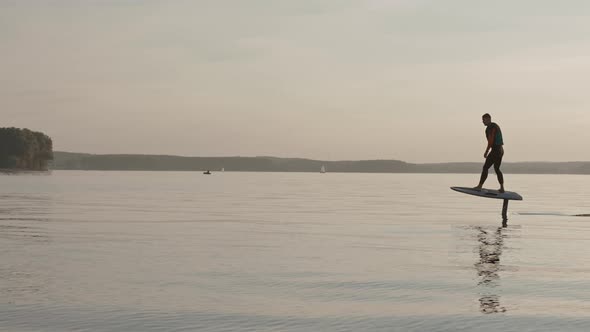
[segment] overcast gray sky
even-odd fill
[[[557,161],[590,160],[588,149],[590,137],[590,0],[515,0],[208,0],[164,1],[144,0],[62,1],[0,0],[0,126],[24,127],[45,132],[53,138],[56,150],[95,153],[139,153],[202,156],[266,155],[334,160],[351,159],[399,159],[411,162],[483,161],[485,142],[480,116],[488,111],[504,131],[506,161]]]

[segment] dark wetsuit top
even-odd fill
[[[497,124],[492,122],[488,127],[487,125],[485,132],[488,143],[488,148],[490,148],[493,150],[499,150],[499,148],[503,146],[503,141],[502,132],[500,128]]]

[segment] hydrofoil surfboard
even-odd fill
[[[452,190],[463,193],[476,196],[490,198],[510,200],[523,200],[523,197],[519,194],[515,192],[507,191],[501,193],[497,190],[483,188],[479,190],[469,187],[451,187]]]

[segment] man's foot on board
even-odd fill
[[[477,191],[481,191],[482,190],[482,186],[476,186],[471,189],[473,189]]]
[[[500,193],[504,193],[505,191],[506,190],[502,187],[497,191]]]

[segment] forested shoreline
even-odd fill
[[[11,127],[4,127],[0,129],[0,169],[6,170],[41,171],[46,171],[48,168],[48,164],[53,158],[53,143],[51,138],[44,133],[30,130],[26,128],[23,129]]]

